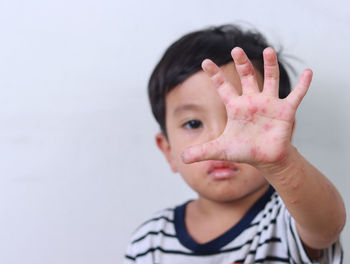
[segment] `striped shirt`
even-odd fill
[[[308,263],[342,263],[343,253],[339,240],[322,252],[322,259],[317,262],[312,262],[307,255],[297,232],[295,222],[287,210],[282,200],[271,186],[268,191],[255,203],[238,223],[229,230],[217,238],[205,244],[199,244],[189,236],[185,226],[185,209],[188,202],[175,208],[162,210],[154,215],[154,217],[143,223],[133,234],[126,253],[124,264],[133,264],[137,263],[148,264],[170,264],[174,263],[189,264],[214,264],[259,263],[289,263],[293,264]]]

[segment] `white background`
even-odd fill
[[[304,1],[300,0],[278,1],[192,1],[186,0],[166,1],[58,0],[33,0],[29,1],[3,0],[0,4],[0,264],[121,263],[129,235],[139,224],[157,210],[183,202],[196,196],[182,181],[179,175],[172,174],[154,143],[154,136],[158,128],[151,114],[146,91],[148,78],[153,68],[168,45],[187,32],[208,26],[234,22],[253,25],[264,33],[273,44],[283,46],[286,53],[297,56],[301,61],[291,61],[299,72],[309,66],[314,70],[314,81],[297,114],[297,124],[294,142],[304,155],[331,179],[343,196],[348,208],[350,203],[349,183],[350,147],[349,141],[350,129],[349,107],[350,103],[349,49],[350,45],[349,14],[350,7],[347,1]],[[342,235],[345,252],[349,255],[350,243],[350,228],[348,224]]]

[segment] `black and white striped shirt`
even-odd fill
[[[125,257],[125,264],[139,263],[146,264],[170,264],[174,263],[189,264],[210,264],[261,263],[289,263],[293,264],[306,263],[342,263],[343,252],[339,241],[323,251],[323,258],[318,262],[312,262],[307,255],[297,232],[295,222],[287,210],[283,202],[271,186],[268,191],[251,207],[247,213],[235,226],[219,237],[205,244],[199,244],[190,237],[185,226],[185,208],[188,202],[173,209],[166,209],[156,213],[154,217],[143,223],[132,236]]]

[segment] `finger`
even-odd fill
[[[296,109],[304,97],[307,92],[311,82],[313,73],[311,69],[308,69],[304,70],[296,86],[286,99],[287,99]]]
[[[205,59],[202,63],[202,68],[204,72],[206,72],[216,87],[221,98],[224,102],[226,104],[228,103],[229,99],[235,96],[238,96],[238,94],[234,88],[233,88],[231,83],[226,79],[222,70],[215,63],[208,59]]]
[[[242,94],[256,93],[259,92],[259,89],[255,74],[254,68],[252,64],[243,50],[244,49],[238,48],[240,47],[236,47],[231,51],[231,55],[235,63],[235,65],[236,69],[241,81],[242,87]]]
[[[278,97],[279,81],[279,68],[277,58],[275,51],[271,48],[269,48],[271,47],[267,48],[263,51],[264,65],[264,80],[263,93],[276,97]]]
[[[225,154],[221,147],[220,148],[220,143],[218,140],[214,140],[206,143],[193,146],[190,147],[185,150],[182,154],[182,160],[187,164],[200,161],[207,160],[221,160],[225,159]]]

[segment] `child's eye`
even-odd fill
[[[196,129],[202,127],[202,122],[198,120],[191,120],[185,123],[184,124],[183,126],[188,129]]]

